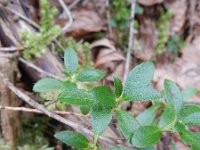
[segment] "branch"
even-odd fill
[[[193,17],[195,13],[195,8],[197,4],[197,0],[188,1],[191,2],[189,3],[190,5],[189,11],[191,17],[192,16],[189,21],[190,27],[190,34],[193,35],[194,21],[195,19]]]
[[[128,49],[126,59],[125,69],[124,78],[124,83],[125,83],[127,76],[129,72],[130,65],[131,59],[131,51],[133,50],[134,42],[134,23],[135,11],[135,7],[136,3],[135,5],[135,0],[131,0],[131,10],[130,23],[129,34],[130,32],[129,37]]]
[[[18,60],[24,64],[28,67],[29,67],[35,70],[40,73],[42,77],[49,76],[47,77],[52,77],[60,80],[64,80],[62,78],[54,75],[43,70],[32,63],[31,63],[20,57]]]
[[[78,131],[82,133],[88,137],[89,138],[93,137],[93,133],[89,130],[88,129],[81,126],[75,123],[60,116],[52,112],[47,109],[42,105],[37,102],[33,99],[32,99],[21,91],[11,83],[10,83],[8,79],[4,77],[4,76],[0,71],[0,77],[2,77],[4,84],[14,93],[22,100],[24,101],[34,108],[40,111],[44,114],[45,114],[49,117],[54,119],[70,127],[76,131]],[[99,138],[100,142],[105,143],[103,144],[107,143],[107,145],[116,145],[116,142],[115,142],[109,138],[104,136],[100,136]]]
[[[64,34],[71,25],[73,21],[72,15],[71,14],[68,8],[64,2],[63,0],[58,0],[60,4],[65,12],[69,19],[69,22],[67,23],[66,24],[62,29],[62,33]]]
[[[39,30],[40,29],[40,25],[39,25],[35,22],[23,15],[12,9],[8,7],[4,7],[0,6],[0,7],[4,8],[9,11],[15,15],[19,17],[31,25],[35,28]],[[65,50],[60,43],[61,42],[59,42],[56,40],[57,36],[53,38],[52,41],[57,44],[57,46],[63,50],[64,52]],[[66,27],[66,26],[67,25],[63,26]],[[67,24],[68,26],[68,23]]]
[[[110,5],[109,0],[105,0],[106,6],[106,13],[108,28],[109,36],[112,40],[113,38],[113,33],[111,23],[110,25],[109,21],[111,18],[110,9]]]
[[[80,1],[81,0],[75,0],[69,5],[68,9],[69,7],[69,10],[76,6]]]
[[[0,110],[4,110],[17,111],[27,112],[41,114],[45,114],[39,110],[35,109],[33,109],[25,107],[14,107],[4,106],[0,106]],[[83,117],[87,117],[87,115],[83,115],[78,113],[63,111],[50,111],[53,113],[61,115],[73,115]]]
[[[27,22],[34,27],[38,29],[41,27],[36,23],[30,19],[23,15],[19,13],[13,9],[12,9],[8,7],[2,7],[5,8],[7,10],[11,12],[22,19]]]
[[[19,57],[19,53],[15,53],[17,52],[10,54],[11,53],[7,54],[4,54],[0,53],[0,57],[11,59]]]
[[[2,47],[1,46],[0,51],[7,52],[11,52],[20,51],[24,49],[24,47]]]

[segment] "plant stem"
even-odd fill
[[[124,83],[125,83],[129,70],[131,58],[131,50],[133,50],[134,42],[134,25],[135,9],[135,2],[136,4],[135,0],[131,0],[131,10],[130,23],[129,34],[130,32],[129,37],[128,50],[126,58],[125,70],[124,77]]]
[[[97,150],[97,146],[96,146],[99,135],[98,134],[94,134],[94,150]]]
[[[116,99],[116,107],[114,108],[116,108],[123,102],[123,98],[121,96],[117,98]]]

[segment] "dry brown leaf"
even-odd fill
[[[95,32],[99,32],[99,31],[103,30],[103,26],[104,24],[102,20],[100,18],[95,11],[82,9],[78,9],[71,12],[72,14],[73,19],[74,19],[72,24],[68,30],[67,29],[67,33],[73,35],[75,37],[81,37],[89,33]],[[57,22],[63,26],[67,21],[66,19],[62,19]]]
[[[167,9],[171,11],[172,11],[173,15],[173,16],[170,23],[170,34],[173,35],[175,33],[180,33],[185,31],[183,30],[182,30],[184,25],[186,21],[187,14],[188,2],[187,0],[176,0],[174,1],[165,1],[164,4]]]
[[[113,61],[118,62],[116,61],[120,62],[125,60],[121,53],[117,52],[119,51],[115,51],[108,49],[105,48],[100,50],[102,51],[100,52],[95,63],[95,67],[96,65],[97,67],[105,64],[109,62],[115,62]]]
[[[123,76],[124,66],[125,59],[123,55],[120,50],[117,50],[114,45],[113,42],[107,39],[100,39],[102,40],[95,41],[92,45],[93,52],[96,53],[95,62],[95,66],[102,69],[106,70],[108,74],[106,79],[109,81],[112,79],[113,74],[116,74],[120,76],[121,77]]]
[[[150,6],[161,3],[165,0],[138,0],[138,4],[139,3],[146,6]]]
[[[112,50],[116,50],[116,49],[113,42],[105,38],[101,39],[92,43],[91,46],[92,49],[99,47],[106,47]]]

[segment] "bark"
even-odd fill
[[[3,137],[6,141],[9,141],[12,146],[12,149],[15,150],[17,145],[17,142],[19,138],[20,132],[20,123],[19,114],[20,113],[7,110],[0,110],[1,124],[2,133]],[[15,94],[12,93],[3,82],[3,80],[0,76],[0,105],[3,106],[14,106],[12,107],[18,106],[18,101],[15,95]],[[8,77],[11,81],[14,81],[14,69],[13,69],[15,64],[8,59],[6,58],[1,58],[0,61],[0,72],[4,74],[4,76]]]

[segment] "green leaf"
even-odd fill
[[[90,106],[86,105],[81,105],[83,106],[80,106],[81,113],[85,115],[87,115],[90,111]]]
[[[123,87],[121,80],[116,76],[113,78],[115,90],[115,95],[116,97],[120,97],[122,93]]]
[[[63,92],[65,90],[73,89],[77,88],[77,85],[75,83],[68,81],[64,81],[63,84],[63,89],[62,87]]]
[[[143,148],[148,147],[157,143],[158,143],[161,137],[162,132],[161,131],[158,127],[154,126],[142,126],[140,127],[133,132],[132,143],[135,146],[139,148]]]
[[[199,112],[195,112],[191,114],[184,118],[182,122],[186,125],[200,125],[200,110]]]
[[[156,116],[156,113],[160,106],[158,105],[154,106],[153,106],[149,108],[137,116],[136,118],[140,124],[144,126],[149,125],[151,125],[153,122]]]
[[[192,114],[198,112],[200,112],[200,106],[199,105],[189,104],[191,105],[186,105],[182,107],[179,113],[178,119],[181,120],[182,120]]]
[[[68,104],[77,105],[93,105],[91,104],[95,103],[95,99],[93,95],[90,93],[86,91],[79,89],[69,89],[71,90],[66,90],[63,92],[59,94],[58,99],[59,101],[64,102]]]
[[[177,113],[179,112],[182,106],[183,101],[182,99],[182,95],[180,89],[178,87],[173,81],[169,80],[165,80],[164,82],[164,86],[166,98],[167,103],[171,109],[175,111]]]
[[[117,117],[119,128],[122,133],[127,140],[130,141],[130,139],[132,135],[133,131],[134,131],[140,126],[136,119],[129,113],[125,111],[122,110],[118,110],[117,113]]]
[[[81,134],[76,132],[68,131],[63,131],[58,133],[57,133],[53,136],[56,138],[66,144],[73,147],[74,148],[79,149],[88,148],[89,144],[89,142],[87,138]]]
[[[192,150],[200,150],[200,144],[198,143],[193,143],[192,146]]]
[[[93,88],[91,92],[95,98],[96,102],[95,105],[96,108],[107,109],[112,109],[112,107],[116,104],[115,100],[115,96],[113,92],[109,87],[105,86],[101,86]]]
[[[180,132],[185,130],[187,127],[183,124],[180,122],[178,120],[174,126],[176,130],[176,131]]]
[[[62,81],[58,80],[59,79],[49,78],[44,78],[40,80],[34,85],[33,90],[37,92],[51,92],[57,90],[61,90],[59,89],[63,88],[63,84]]]
[[[103,133],[104,131],[108,126],[111,121],[112,117],[112,115],[111,110],[107,109],[102,109],[104,110],[96,108],[94,109],[92,109],[91,116],[91,120],[93,131],[94,133],[99,135]]]
[[[152,80],[154,71],[154,67],[153,63],[149,62],[145,62],[135,67],[129,74],[125,83],[124,89],[123,92],[123,97],[125,100],[132,101],[140,101],[149,100],[153,100],[160,97],[160,93],[150,87],[149,86],[149,85]]]
[[[77,77],[77,80],[81,82],[91,82],[100,80],[105,76],[105,72],[98,69],[86,69],[82,71],[81,71]]]
[[[182,91],[183,101],[186,101],[187,100],[196,94],[197,94],[198,90],[195,88],[187,88]]]
[[[67,48],[65,52],[64,59],[64,64],[67,70],[67,72],[70,72],[68,73],[72,75],[76,72],[78,65],[78,58],[76,53],[73,48]]]
[[[171,108],[167,107],[164,109],[164,111],[161,116],[159,123],[159,127],[162,128],[164,128],[168,130],[172,128],[175,124],[177,118],[176,114]]]
[[[192,146],[192,149],[195,150],[200,150],[196,148],[200,148],[200,134],[192,132],[188,130],[183,130],[185,131],[179,132],[179,136],[180,135],[182,142],[183,140],[184,144],[191,146]]]

